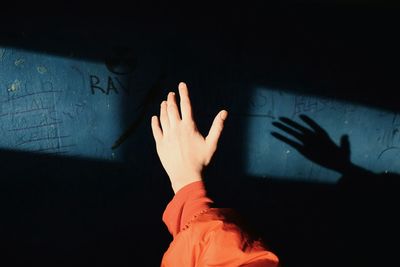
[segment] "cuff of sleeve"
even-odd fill
[[[209,205],[212,201],[206,197],[206,193],[203,181],[197,181],[187,185],[182,188],[176,193],[174,197],[167,206],[163,214],[163,220],[167,227],[170,233],[174,236],[179,233],[182,227],[191,217],[205,209],[209,207]]]

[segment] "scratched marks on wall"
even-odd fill
[[[321,97],[317,97],[301,95],[294,95],[294,105],[292,117],[304,113],[309,113],[307,112],[315,113],[328,110],[336,112],[347,113],[356,112],[356,106],[352,104],[338,101],[334,99]]]
[[[110,74],[103,62],[97,62],[83,61],[49,55],[44,55],[12,48],[0,48],[1,55],[0,88],[0,133],[2,137],[0,141],[0,149],[55,155],[84,157],[113,160],[118,159],[119,153],[111,150],[111,146],[121,132],[119,121],[121,110],[121,95],[113,94],[105,96],[97,94],[93,96],[90,84],[90,75],[94,74],[101,79],[106,79]]]
[[[8,145],[18,150],[34,152],[45,152],[49,154],[67,154],[75,145],[71,140],[70,135],[62,132],[63,118],[57,114],[57,100],[63,92],[54,87],[50,81],[42,82],[40,88],[32,88],[27,84],[21,85],[13,90],[9,90],[6,99],[2,98],[1,103],[2,108],[0,116],[3,121],[7,122],[5,127],[3,122],[2,131],[3,137],[8,137]]]
[[[292,118],[300,114],[310,114],[317,118],[321,116],[324,121],[332,122],[327,126],[333,125],[338,128],[332,131],[334,133],[339,128],[343,132],[354,136],[352,143],[366,148],[361,153],[363,158],[371,160],[370,165],[374,161],[379,161],[386,166],[394,166],[391,161],[399,162],[400,148],[400,117],[398,113],[373,109],[374,108],[359,107],[355,104],[339,101],[334,99],[314,97],[312,96],[296,95],[294,98],[293,113]],[[353,151],[362,151],[357,146]],[[359,140],[363,140],[364,144],[369,144],[366,146]],[[384,167],[385,171],[390,167]],[[395,152],[396,156],[392,156]]]
[[[0,62],[1,62],[5,54],[5,50],[6,52],[5,48],[1,48],[0,46]]]
[[[270,88],[255,88],[252,92],[253,96],[248,98],[257,101],[259,105],[248,105],[248,110],[257,114],[272,114],[272,117],[248,117],[245,132],[245,149],[247,153],[245,167],[247,173],[260,177],[277,177],[330,183],[335,182],[341,175],[309,161],[292,147],[272,137],[270,133],[276,130],[271,123],[281,117],[286,117],[306,127],[310,128],[299,118],[299,114],[305,114],[314,120],[325,130],[335,143],[339,145],[342,135],[348,135],[351,149],[351,159],[355,164],[375,172],[395,172],[400,173],[400,114],[330,98],[319,97],[311,95],[302,95]],[[264,96],[269,99],[274,101],[260,101],[265,98],[259,96]],[[260,105],[265,102],[267,105]]]

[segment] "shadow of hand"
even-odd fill
[[[280,122],[272,122],[273,125],[286,133],[292,136],[295,140],[288,138],[277,132],[271,132],[271,135],[294,148],[308,159],[322,166],[339,172],[343,174],[352,166],[350,159],[350,146],[347,134],[341,137],[340,146],[336,145],[329,136],[328,133],[309,117],[305,115],[300,115],[301,120],[307,124],[310,128],[307,128],[296,122],[288,118],[284,117],[279,118]]]

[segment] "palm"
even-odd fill
[[[177,105],[174,93],[169,93],[167,97],[167,101],[162,101],[160,109],[160,120],[155,116],[152,117],[152,127],[153,133],[156,143],[156,147],[160,160],[172,183],[175,192],[184,185],[194,181],[201,180],[203,168],[209,164],[213,155],[217,148],[218,141],[222,131],[224,121],[228,113],[223,110],[218,113],[214,120],[207,137],[203,137],[197,129],[195,122],[193,118],[192,109],[186,84],[180,82],[179,86],[180,100],[180,111]]]

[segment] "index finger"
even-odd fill
[[[324,129],[320,126],[313,120],[309,117],[303,114],[299,116],[302,120],[306,123],[316,132],[322,133],[326,133]]]
[[[180,100],[180,104],[182,119],[184,121],[191,121],[193,120],[192,113],[192,109],[187,86],[184,82],[180,82],[178,88],[179,88]]]

